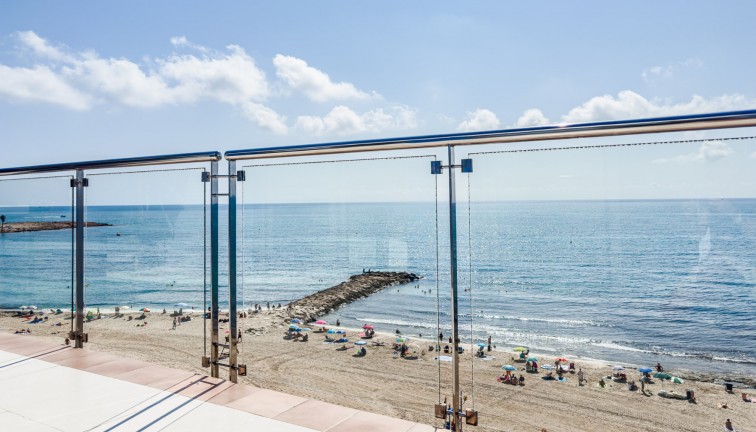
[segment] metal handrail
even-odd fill
[[[222,157],[221,153],[217,151],[211,152],[202,152],[178,154],[113,159],[93,161],[64,163],[10,168],[0,168],[0,176],[47,173],[64,171],[85,170],[112,168],[118,168],[155,165],[208,162],[212,162],[219,161]]]
[[[348,141],[227,151],[224,155],[226,160],[258,159],[357,152],[428,148],[435,147],[509,143],[548,140],[654,133],[756,126],[756,110],[738,111],[654,118],[555,125],[487,131],[403,137],[383,139]]]

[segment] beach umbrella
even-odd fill
[[[553,370],[556,368],[552,365],[546,364],[547,365],[542,365],[541,368],[547,370]]]
[[[301,324],[301,320],[300,320],[296,318],[295,318],[291,320],[291,323]]]
[[[408,339],[403,337],[398,337],[397,339],[396,337],[396,342],[401,343],[403,343],[408,341]]]
[[[652,372],[652,369],[647,367],[643,367],[638,369],[638,371],[642,373],[648,373]]]
[[[29,308],[29,306],[25,305],[24,305],[20,306],[21,311],[22,310],[25,310]]]
[[[299,328],[299,326],[295,324],[290,324],[289,327],[291,329]]]
[[[626,369],[623,366],[617,365],[613,367],[613,370],[616,371],[621,371]]]
[[[523,347],[515,347],[513,350],[516,352],[522,352],[527,351],[527,348]]]
[[[516,371],[517,369],[517,368],[511,365],[508,364],[503,366],[502,365],[502,369],[509,371]]]
[[[308,332],[312,330],[310,328],[306,328],[306,327],[304,328],[300,328],[300,331]]]
[[[36,307],[38,306],[32,305],[30,305],[28,308],[28,309],[33,310],[39,309]]]
[[[370,324],[366,324],[361,327],[364,329],[374,329],[374,326]]]
[[[337,333],[336,330],[330,329],[325,332],[329,334],[333,334]]]
[[[358,345],[365,345],[368,343],[364,341],[357,341],[353,344]]]
[[[141,311],[144,312],[150,312],[150,311],[149,309],[145,307],[146,308],[142,308]]]
[[[326,321],[322,320],[317,320],[315,323],[315,324],[320,325],[327,325],[328,323]]]
[[[672,378],[673,377],[669,374],[661,372],[658,372],[654,374],[653,377],[656,378],[663,380],[668,380]]]
[[[564,357],[559,357],[555,359],[556,361],[563,362],[567,362],[568,360]]]
[[[537,357],[529,357],[525,360],[528,362],[538,362],[538,361]]]
[[[671,382],[676,384],[680,384],[684,383],[684,380],[678,377],[672,377],[671,380]]]
[[[481,342],[476,345],[481,348],[487,347],[486,346],[486,344]]]

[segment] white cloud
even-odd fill
[[[388,130],[396,130],[411,129],[417,127],[415,111],[403,106],[397,106],[387,110],[381,108],[368,111],[360,115],[342,104],[333,108],[329,113],[322,117],[314,116],[298,116],[296,123],[296,128],[310,135],[319,135],[332,134],[343,135],[370,132],[380,132]]]
[[[334,100],[347,100],[351,99],[365,100],[381,97],[376,93],[369,94],[356,88],[353,84],[346,82],[340,82],[334,83],[327,74],[308,65],[306,61],[295,57],[278,54],[273,60],[277,76],[287,84],[292,89],[303,92],[310,99],[317,102],[324,102]]]
[[[641,78],[648,83],[652,83],[656,81],[673,77],[676,74],[682,69],[699,68],[703,66],[703,62],[698,58],[691,58],[683,61],[661,66],[659,65],[644,69],[641,74]]]
[[[573,123],[666,116],[713,112],[744,109],[756,107],[756,100],[748,99],[744,96],[739,94],[724,95],[708,99],[695,95],[688,102],[673,104],[657,100],[649,100],[631,90],[624,90],[619,93],[617,97],[610,95],[597,96],[579,106],[572,109],[562,118],[564,122]]]
[[[465,132],[488,130],[499,128],[500,123],[496,115],[492,111],[485,109],[478,109],[473,112],[467,112],[467,119],[460,123],[457,129],[460,131]]]
[[[205,47],[191,42],[184,36],[175,36],[170,38],[170,42],[173,46],[178,47],[184,47],[194,49],[201,52],[205,53],[211,51]]]
[[[22,44],[33,51],[36,55],[53,60],[68,60],[70,59],[68,55],[64,53],[62,49],[53,46],[46,40],[40,37],[32,31],[22,31],[15,33],[15,36]]]
[[[112,103],[135,107],[156,107],[172,104],[193,103],[203,100],[213,100],[236,107],[248,118],[262,127],[278,133],[286,133],[285,118],[263,105],[270,93],[268,82],[264,73],[241,47],[229,45],[224,52],[211,53],[205,48],[191,43],[183,36],[171,38],[171,43],[177,47],[188,47],[201,51],[200,55],[174,55],[145,62],[140,64],[124,58],[105,58],[92,51],[76,52],[54,46],[32,31],[16,33],[16,37],[24,47],[41,60],[46,61],[46,65],[36,65],[32,68],[0,66],[0,94],[15,100],[50,103],[73,109],[84,110],[90,108],[96,103]]]
[[[711,163],[717,161],[734,153],[734,152],[724,141],[704,141],[695,153],[682,155],[672,158],[664,158],[651,161],[655,164],[674,163],[707,162]]]
[[[263,105],[252,102],[246,102],[241,105],[242,111],[246,117],[254,122],[259,126],[278,134],[286,134],[288,130],[285,117],[280,115],[273,110]]]
[[[541,110],[533,108],[525,111],[518,119],[515,125],[517,127],[529,127],[540,126],[550,124],[549,118],[546,118]]]
[[[254,61],[241,47],[229,45],[227,54],[214,57],[198,57],[191,55],[175,56],[159,61],[160,67],[159,73],[162,78],[176,83],[174,90],[176,98],[192,101],[202,98],[207,98],[231,104],[239,104],[246,101],[263,101],[268,97],[269,93],[268,83],[264,72],[256,66]]]
[[[12,68],[0,64],[0,96],[5,96],[17,101],[40,102],[53,104],[76,110],[87,110],[91,105],[91,101],[88,96],[78,91],[46,66],[36,66],[32,68]]]

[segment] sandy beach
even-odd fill
[[[473,358],[468,348],[461,358],[462,390],[469,398],[464,408],[475,408],[480,414],[479,431],[597,431],[618,430],[651,431],[695,431],[722,430],[726,419],[731,419],[737,430],[750,430],[756,423],[756,404],[743,402],[740,393],[744,391],[756,397],[754,388],[727,394],[722,385],[688,380],[683,384],[663,383],[664,389],[684,393],[687,388],[695,390],[698,403],[658,397],[662,383],[647,385],[646,394],[628,391],[628,385],[607,381],[607,388],[599,388],[597,383],[601,377],[612,373],[612,365],[599,362],[576,361],[590,383],[578,387],[577,375],[567,374],[567,382],[544,381],[539,375],[521,372],[523,363],[513,363],[514,353],[493,350],[487,359]],[[241,378],[241,382],[367,411],[440,426],[440,421],[433,418],[433,405],[439,398],[438,380],[439,368],[433,352],[428,352],[430,341],[412,338],[409,346],[418,352],[418,359],[406,359],[396,356],[391,346],[395,338],[390,329],[379,329],[375,340],[386,342],[386,346],[367,345],[367,357],[354,357],[353,341],[358,340],[356,329],[347,330],[350,340],[345,351],[336,350],[343,345],[324,343],[324,334],[311,332],[307,343],[285,337],[288,315],[282,309],[262,312],[239,320],[239,326],[244,333],[240,347],[240,362],[248,364],[249,376]],[[199,365],[203,352],[203,319],[199,312],[173,329],[172,311],[162,315],[158,310],[139,320],[139,311],[117,318],[107,314],[86,324],[90,342],[86,349],[102,351],[200,373],[208,373]],[[30,325],[27,320],[5,312],[0,319],[0,330],[12,333],[20,329],[31,329],[31,335],[61,343],[70,327],[70,320],[64,315],[46,314],[48,320]],[[514,364],[526,378],[524,387],[501,384],[495,380],[503,372],[501,365]],[[441,399],[450,395],[450,363],[441,362]],[[627,370],[629,378],[637,378],[637,371]],[[543,365],[552,357],[541,356]],[[228,324],[222,324],[222,335]],[[471,386],[473,373],[475,385]]]

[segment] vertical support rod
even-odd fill
[[[76,257],[75,261],[76,265],[76,307],[74,345],[75,348],[83,348],[84,336],[85,297],[84,292],[84,231],[85,227],[84,174],[83,170],[76,170],[76,220],[75,235]]]
[[[448,145],[448,154],[449,204],[450,261],[451,291],[451,308],[453,348],[452,361],[452,385],[453,389],[452,404],[453,411],[452,416],[452,420],[456,426],[456,431],[462,431],[462,426],[461,419],[459,414],[461,410],[459,380],[459,356],[458,349],[459,343],[458,320],[458,286],[457,263],[457,235],[455,171],[453,167],[455,161],[454,146]]]
[[[229,275],[229,313],[230,327],[229,350],[229,380],[234,383],[238,382],[238,372],[237,368],[238,364],[237,315],[237,273],[236,269],[237,259],[237,241],[236,237],[237,227],[237,222],[236,213],[237,207],[236,190],[237,182],[235,161],[228,161],[228,194],[229,198],[228,211],[228,247]]]
[[[211,249],[211,355],[210,372],[212,377],[219,378],[219,368],[218,364],[219,358],[218,336],[219,332],[219,306],[218,302],[219,280],[219,223],[218,218],[219,214],[218,207],[218,161],[211,161],[211,170],[210,180],[211,206],[210,214],[211,224],[211,233],[210,237]]]

